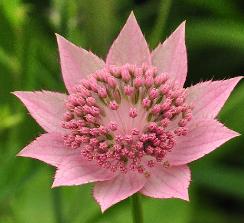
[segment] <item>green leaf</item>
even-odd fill
[[[11,72],[13,73],[17,73],[19,70],[19,61],[13,56],[7,54],[1,47],[0,45],[0,64],[5,67]]]
[[[4,105],[0,107],[0,121],[1,119],[0,126],[0,131],[4,130],[11,127],[15,126],[20,123],[23,119],[23,115],[20,113],[15,114],[13,111],[11,111],[8,105]]]
[[[188,22],[187,31],[187,36],[189,43],[191,47],[198,47],[213,45],[224,47],[233,48],[237,50],[244,50],[244,34],[243,29],[244,31],[244,25],[243,20],[234,20],[236,21],[225,19],[220,19],[222,20],[216,19],[212,20],[210,19],[206,20],[202,19],[195,19]]]
[[[161,199],[145,198],[144,200],[143,198],[144,214],[145,222],[154,222],[173,223],[171,222],[178,223],[188,223],[190,219],[190,213],[191,207],[190,203],[187,202],[182,200],[176,199]]]
[[[213,190],[239,198],[244,198],[244,194],[243,185],[244,185],[243,170],[232,167],[233,168],[229,167],[218,164],[213,164],[210,162],[197,161],[199,162],[193,166],[193,170],[192,183],[196,183],[210,188],[212,190]]]
[[[218,116],[220,121],[224,123],[228,126],[232,126],[230,127],[241,133],[244,133],[244,126],[242,122],[239,120],[243,117],[244,109],[244,84],[243,80],[241,80],[238,86],[239,87],[236,87],[231,95],[225,104]]]
[[[240,14],[237,4],[236,5],[235,1],[223,0],[213,0],[215,1],[207,0],[185,0],[186,3],[194,7],[197,7],[201,9],[205,9],[210,11],[214,14],[225,16],[237,17],[241,16],[241,12]]]
[[[116,5],[117,7],[116,1],[110,0],[96,1],[98,0],[86,0],[82,2],[82,6],[84,14],[84,18],[85,32],[87,43],[88,49],[93,49],[91,50],[101,56],[104,56],[109,47],[111,43],[111,36],[112,32],[115,27],[116,23]]]
[[[165,30],[165,25],[166,27],[168,17],[172,2],[171,0],[161,0],[159,4],[159,6],[157,18],[153,29],[150,38],[150,44],[151,48],[155,48],[157,44],[161,41]]]
[[[12,1],[5,0],[1,0],[0,6],[4,7],[3,8],[3,11],[5,15],[13,27],[16,28],[22,25],[24,22],[27,16],[27,14],[29,7],[26,6],[28,5],[23,4],[21,0],[10,0]]]

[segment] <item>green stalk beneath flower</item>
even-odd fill
[[[137,193],[135,194],[131,197],[132,213],[133,219],[133,223],[143,223],[143,214],[141,202],[140,195]]]
[[[52,195],[53,207],[54,215],[56,223],[65,223],[64,218],[62,210],[62,195],[60,189],[57,189],[57,188],[52,191]]]

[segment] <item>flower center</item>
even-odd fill
[[[133,65],[127,64],[120,67],[110,66],[91,74],[88,79],[83,79],[74,89],[73,93],[69,95],[68,99],[65,105],[67,110],[62,123],[62,127],[67,129],[67,133],[64,137],[64,144],[68,147],[81,150],[81,156],[90,161],[96,162],[98,166],[104,167],[113,171],[120,171],[124,173],[131,171],[137,171],[146,175],[150,173],[149,169],[154,166],[158,162],[167,166],[166,156],[175,146],[177,137],[185,136],[188,131],[186,127],[192,116],[192,107],[185,103],[186,94],[185,90],[169,80],[166,73],[158,74],[156,68],[143,65],[140,67]]]

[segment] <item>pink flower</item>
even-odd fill
[[[53,187],[68,185],[78,185],[95,182],[93,193],[96,201],[100,204],[102,211],[137,192],[155,198],[177,198],[188,200],[188,188],[191,176],[187,164],[205,155],[239,134],[225,127],[215,118],[235,86],[242,77],[238,77],[226,80],[203,82],[188,88],[183,88],[187,72],[187,57],[184,37],[185,33],[185,23],[181,24],[174,33],[154,50],[150,52],[148,46],[132,12],[124,27],[110,49],[105,62],[93,54],[72,44],[61,36],[57,35],[63,78],[69,95],[47,91],[31,92],[17,92],[13,93],[25,104],[30,113],[46,132],[21,151],[18,155],[38,159],[56,167],[57,171],[54,180]]]

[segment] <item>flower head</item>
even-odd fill
[[[186,48],[184,43],[185,23],[181,24],[177,30],[162,44],[150,53],[146,42],[132,12],[124,27],[110,49],[105,62],[93,54],[70,43],[57,34],[63,78],[68,91],[68,95],[46,91],[36,92],[15,92],[16,96],[23,102],[31,114],[47,133],[43,134],[21,151],[18,155],[38,159],[57,167],[53,187],[68,185],[79,185],[95,181],[94,197],[101,206],[102,211],[137,192],[156,198],[180,198],[188,201],[188,188],[190,180],[190,171],[187,164],[207,154],[238,134],[222,125],[215,118],[235,86],[242,77],[238,77],[221,81],[207,81],[185,89],[183,86],[186,78],[187,68]]]

